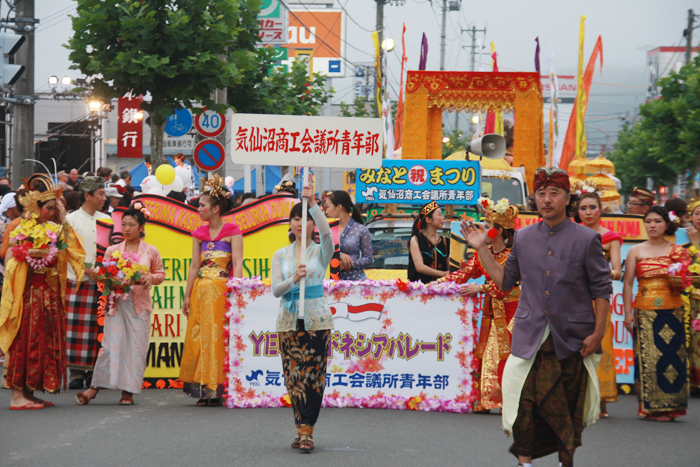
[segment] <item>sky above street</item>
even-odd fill
[[[633,113],[635,106],[644,101],[646,82],[646,51],[655,47],[685,45],[681,34],[686,26],[688,9],[693,8],[700,13],[700,1],[678,0],[589,0],[585,2],[566,0],[498,0],[479,2],[463,0],[460,12],[447,12],[446,71],[468,71],[470,64],[469,51],[461,47],[472,44],[469,35],[460,31],[473,26],[488,29],[484,44],[494,41],[501,71],[534,71],[535,37],[539,36],[541,47],[541,65],[544,75],[549,69],[550,42],[554,53],[554,67],[558,74],[575,74],[578,66],[578,40],[580,15],[586,15],[586,39],[584,53],[586,63],[599,34],[603,37],[604,63],[602,74],[596,73],[590,99],[589,116],[611,117],[598,122],[600,128],[614,134],[619,126],[619,117]],[[441,0],[407,0],[403,6],[385,5],[385,35],[394,39],[398,45],[389,56],[389,80],[395,90],[399,87],[402,23],[406,25],[406,44],[409,69],[417,69],[421,36],[425,33],[429,42],[428,70],[438,70],[440,63]],[[36,90],[49,91],[48,80],[50,75],[80,77],[78,70],[69,70],[68,50],[61,46],[73,35],[69,15],[75,13],[76,2],[72,0],[36,0],[36,17],[41,20],[36,35]],[[376,27],[376,3],[372,0],[335,0],[336,9],[343,5],[349,16],[347,20],[345,59],[352,63],[373,61],[371,33]],[[348,67],[348,78],[334,78],[332,84],[336,92],[332,102],[353,100],[353,81]],[[605,136],[594,131],[589,140],[605,142]],[[491,70],[489,57],[483,56],[484,70]],[[696,45],[700,40],[700,28],[696,32]],[[291,8],[303,10],[303,6],[291,4]],[[2,14],[7,15],[7,6],[3,3]]]

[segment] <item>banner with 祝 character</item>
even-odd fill
[[[135,96],[130,92],[118,99],[118,130],[117,157],[122,158],[143,158],[143,113],[140,107],[143,99],[143,95]]]
[[[360,118],[293,116],[250,114],[234,114],[231,119],[231,127],[232,135],[229,152],[233,163],[310,167],[331,167],[340,168],[377,167],[381,166],[383,147],[383,131],[382,120],[377,118]]]
[[[326,299],[334,315],[335,328],[331,335],[324,401],[325,407],[352,407],[419,410],[462,413],[471,411],[478,394],[474,379],[476,360],[472,357],[477,333],[475,305],[472,299],[459,293],[458,285],[450,283],[424,285],[399,281],[365,281],[361,282],[325,281],[324,286]],[[287,393],[275,327],[280,300],[272,295],[269,284],[250,279],[232,278],[229,282],[230,295],[224,337],[228,342],[228,352],[224,366],[227,377],[227,406],[231,408],[254,407],[277,407],[288,405]]]
[[[481,192],[481,169],[478,161],[443,161],[423,160],[384,160],[380,169],[365,168],[356,170],[356,202],[373,203],[381,202],[422,205],[433,200],[441,204],[476,205]]]

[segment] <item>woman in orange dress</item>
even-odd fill
[[[588,192],[580,195],[578,206],[578,215],[584,225],[601,234],[604,255],[611,264],[611,275],[613,280],[618,280],[622,278],[621,253],[622,237],[617,233],[604,228],[599,224],[602,206],[599,195],[594,192]],[[602,356],[597,372],[600,388],[601,397],[600,408],[600,418],[608,418],[607,403],[616,402],[618,393],[617,389],[613,343],[613,330],[610,313],[606,323],[606,329],[602,344]]]
[[[644,225],[650,240],[631,247],[626,260],[626,270],[630,272],[624,278],[624,291],[625,325],[634,338],[635,363],[635,384],[639,401],[639,415],[647,420],[670,421],[686,413],[688,402],[687,365],[688,361],[685,332],[685,312],[680,288],[673,287],[669,279],[669,268],[676,263],[690,261],[690,257],[684,248],[666,240],[663,236],[674,235],[678,225],[672,222],[666,210],[659,206],[652,206],[644,216]],[[635,276],[638,281],[638,292],[633,303],[632,294]]]
[[[480,391],[480,397],[474,412],[487,413],[490,409],[502,407],[502,397],[501,386],[503,371],[507,359],[510,354],[510,346],[512,335],[513,318],[517,309],[521,291],[517,286],[507,292],[502,292],[484,271],[480,258],[476,255],[462,265],[461,269],[441,278],[438,282],[449,281],[464,284],[461,289],[463,293],[473,295],[483,292],[485,295],[479,340],[474,352],[480,371],[478,387]],[[484,210],[486,226],[489,230],[488,237],[489,249],[499,263],[503,266],[510,254],[513,240],[515,219],[518,214],[517,208],[508,205],[507,200],[501,200],[497,205],[490,200],[481,198],[480,203]],[[479,278],[484,275],[486,279],[484,285],[466,284],[467,280]]]

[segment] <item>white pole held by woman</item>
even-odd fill
[[[307,239],[307,219],[308,201],[306,197],[302,197],[302,222],[301,243],[300,264],[305,266],[306,261]],[[299,308],[299,316],[304,316],[305,308],[305,276],[300,279],[299,289],[299,300],[298,304]],[[302,190],[308,186],[312,186],[310,182],[309,168],[305,167],[302,170]]]

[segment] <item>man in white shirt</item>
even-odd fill
[[[195,186],[194,174],[192,168],[185,160],[185,155],[181,153],[177,153],[173,158],[177,166],[183,168],[189,172],[189,176],[187,177],[189,181],[184,184],[183,192],[186,194],[187,200],[191,199],[194,194]]]
[[[86,267],[82,282],[78,284],[73,270],[69,264],[66,297],[67,327],[67,366],[70,370],[69,381],[69,389],[81,389],[90,385],[91,377],[99,346],[97,338],[99,330],[97,313],[100,294],[91,268]],[[99,211],[106,201],[104,182],[104,177],[88,176],[80,184],[81,208],[66,216],[67,221],[82,239],[86,255],[85,263],[94,264],[96,253],[97,219],[110,219],[110,216]]]

